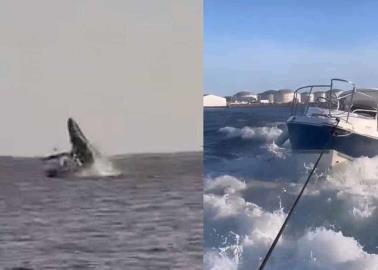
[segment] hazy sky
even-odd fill
[[[354,81],[357,85],[369,87],[378,87],[378,36],[377,21],[378,1],[297,1],[289,0],[285,1],[275,0],[271,1],[241,0],[230,1],[224,0],[206,0],[204,8],[204,40],[205,44],[204,57],[204,88],[206,92],[222,95],[232,94],[237,90],[251,90],[255,92],[272,88],[294,88],[303,84],[314,83],[329,83],[330,78],[339,77]]]
[[[110,154],[118,154],[134,152],[160,152],[201,150],[202,143],[202,0],[185,1],[167,0],[113,0],[109,1],[77,0],[56,1],[44,0],[28,1],[9,0],[0,2],[0,149],[0,155],[17,155],[26,156],[48,154],[54,147],[69,149],[66,121],[70,115],[75,118],[88,138],[104,152]]]

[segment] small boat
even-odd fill
[[[332,79],[330,85],[308,85],[295,89],[291,115],[287,121],[287,125],[288,131],[281,136],[277,141],[281,144],[289,139],[292,150],[296,152],[304,152],[318,153],[323,152],[329,154],[329,162],[331,167],[337,163],[348,160],[364,156],[369,157],[373,157],[378,155],[378,89],[358,89],[354,83],[343,79]],[[325,91],[326,95],[320,97],[312,102],[307,101],[303,103],[298,102],[301,91],[306,91],[310,94],[319,89]],[[350,89],[343,91],[335,86],[342,84]]]

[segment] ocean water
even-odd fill
[[[18,158],[4,157],[0,158],[0,269],[10,269],[18,267],[26,267],[32,269],[190,269],[202,269],[203,240],[202,167],[202,155],[198,153],[181,153],[177,154],[155,154],[118,157],[111,161],[114,169],[122,175],[111,176],[108,167],[100,164],[97,169],[84,175],[61,178],[48,178],[43,175],[41,160],[34,158]]]
[[[277,147],[273,142],[285,128],[285,122],[291,112],[289,107],[263,107],[255,108],[207,109],[204,113],[204,268],[215,270],[257,269],[276,235],[318,155],[299,156],[290,151],[290,146]],[[309,184],[273,253],[265,269],[276,270],[280,269],[343,270],[378,270],[378,157],[372,158],[361,157],[346,166],[334,171],[317,170]]]

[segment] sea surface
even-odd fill
[[[257,269],[270,246],[302,186],[318,155],[299,155],[290,151],[290,146],[287,142],[283,147],[275,146],[274,141],[285,129],[285,123],[290,113],[290,107],[261,107],[249,108],[204,109],[204,261],[205,269],[220,270],[237,270]],[[378,270],[378,157],[370,158],[363,157],[333,171],[317,170],[290,220],[265,269],[276,270],[280,269],[313,270]]]
[[[114,158],[111,162],[113,169],[122,174],[117,176],[74,176],[62,178],[48,178],[44,176],[41,160],[35,158],[22,158],[0,157],[0,269],[9,269],[22,267],[39,270],[46,269],[202,269],[203,240],[203,208],[202,153],[179,153],[177,154],[161,154],[133,155]]]

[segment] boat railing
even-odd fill
[[[334,87],[334,82],[342,82],[348,84],[352,86],[351,99],[348,110],[347,109],[347,114],[346,121],[348,124],[349,120],[350,112],[352,108],[353,104],[354,97],[356,92],[356,87],[355,83],[352,82],[344,79],[334,78],[335,79],[331,79],[330,95],[331,94],[332,96],[332,92],[335,91],[333,85]],[[333,105],[329,105],[329,113],[331,116],[331,110],[332,110],[331,106]],[[338,100],[339,102],[339,99]]]
[[[302,103],[304,106],[304,113],[302,114],[306,114],[310,105],[311,101],[311,95],[314,88],[322,88],[322,89],[326,88],[330,88],[330,85],[306,85],[308,86],[303,86],[298,88],[294,91],[294,95],[292,105],[291,115],[295,115],[297,114],[298,106]],[[301,98],[301,103],[299,102],[298,94],[299,96],[303,90],[308,89],[310,90],[306,93],[306,101],[303,103]]]
[[[367,113],[371,112],[372,113],[376,113],[377,111],[378,110],[364,109],[356,109],[352,111],[352,113],[367,112]]]
[[[377,119],[377,131],[378,129],[378,101],[377,103],[374,110],[374,108],[367,109],[365,108],[357,108],[353,109],[353,98],[358,95],[361,95],[372,99],[372,100],[376,99],[374,97],[370,95],[363,92],[361,92],[357,90],[354,91],[354,92],[344,95],[338,98],[341,100],[344,99],[344,100],[349,97],[351,97],[351,99],[349,102],[349,113],[371,113],[373,114],[375,119]]]
[[[328,109],[328,114],[325,113],[320,115],[332,118],[338,118],[348,123],[351,114],[357,113],[373,114],[376,120],[377,126],[377,132],[378,130],[378,100],[375,108],[359,108],[353,107],[355,98],[358,94],[370,98],[373,100],[377,98],[364,92],[357,90],[356,85],[352,82],[347,80],[335,78],[336,79],[331,79],[331,83],[328,85],[308,85],[297,88],[294,93],[291,111],[291,116],[300,115],[307,115],[310,107],[314,101],[318,103],[317,106]],[[341,89],[335,88],[335,83],[338,82],[345,83],[352,86],[352,90],[348,93],[337,95],[338,91],[346,91]],[[311,102],[311,99],[314,89],[323,89],[325,93],[325,96],[320,96]],[[308,91],[303,93],[307,100],[299,100],[299,96],[304,90]],[[302,109],[299,111],[298,107]]]
[[[323,96],[318,97],[314,102],[318,102],[318,106],[328,109],[328,117],[338,117],[345,121],[345,122],[349,122],[350,113],[356,112],[352,110],[353,106],[353,102],[355,95],[360,94],[369,97],[373,99],[373,97],[365,93],[358,91],[355,84],[352,82],[347,80],[335,78],[336,79],[331,79],[331,84],[318,84],[308,85],[297,88],[294,92],[294,94],[291,111],[291,115],[299,115],[298,107],[302,105],[304,109],[300,111],[302,115],[307,115],[309,108],[312,104],[311,99],[314,89],[318,88],[324,89],[325,97]],[[351,85],[352,88],[351,92],[345,95],[337,95],[337,93],[346,90],[335,88],[335,83],[337,82],[345,83]],[[340,107],[340,100],[347,99],[345,98],[350,98],[349,104],[342,104],[345,105],[348,107],[343,107],[341,112],[339,111]],[[307,99],[299,101],[299,96],[302,92]],[[377,109],[372,111],[376,113],[377,122],[378,124],[378,104]],[[320,106],[322,102],[325,106]],[[302,91],[307,90],[307,93]],[[361,110],[358,112],[362,112]]]

